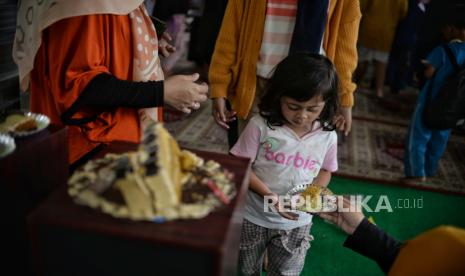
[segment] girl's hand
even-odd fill
[[[344,135],[344,136],[348,136],[349,132],[351,131],[352,119],[352,107],[341,107],[340,109],[340,113],[336,116],[334,122],[337,130],[342,131]]]
[[[226,129],[230,129],[228,123],[235,120],[236,118],[235,119],[236,112],[232,110],[227,110],[226,105],[226,100],[225,98],[219,97],[220,98],[215,98],[213,99],[212,110],[212,115],[214,118],[217,124]]]
[[[269,196],[276,202],[274,206],[276,209],[278,213],[278,214],[287,219],[292,220],[298,220],[299,216],[298,214],[291,212],[280,211],[284,208],[281,206],[280,205],[279,196],[275,193],[270,193],[265,195]]]
[[[345,123],[345,119],[341,114],[337,114],[339,115],[336,115],[334,121],[334,125],[335,125],[337,130],[339,130],[339,131],[344,129]]]

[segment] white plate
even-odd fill
[[[311,184],[301,184],[303,185],[298,185],[293,188],[287,192],[288,195],[293,196],[301,193]]]
[[[324,195],[320,195],[321,199],[322,200],[317,203],[320,205],[314,206],[308,205],[300,206],[302,207],[297,206],[297,210],[307,212],[313,213],[324,212],[328,212],[335,211],[336,203],[336,196],[327,188],[323,188],[326,194]],[[293,188],[287,192],[287,195],[291,196],[295,196],[300,194],[308,187],[313,185],[315,184],[301,184],[303,185],[298,185]]]
[[[287,195],[293,196],[302,193],[307,187],[311,186],[313,186],[316,184],[301,184],[296,186],[287,192]],[[331,195],[334,193],[327,188],[322,188],[323,191],[327,193],[327,195]]]
[[[14,140],[11,136],[4,134],[0,134],[0,158],[2,158],[8,155],[14,151],[15,149],[15,144]]]
[[[0,132],[7,133],[13,137],[23,137],[35,134],[45,129],[50,124],[50,120],[46,115],[29,112],[17,111],[13,111],[6,115],[5,114],[5,119],[9,116],[15,114],[21,115],[27,118],[31,118],[35,120],[37,124],[37,129],[29,131],[13,131],[8,129],[4,127],[2,127],[3,122],[0,123]]]

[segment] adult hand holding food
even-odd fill
[[[343,211],[339,210],[335,212],[327,212],[319,213],[319,216],[328,221],[332,222],[340,228],[349,235],[353,234],[355,230],[360,224],[364,218],[363,214],[359,208],[351,204],[349,198],[343,198],[342,207],[350,209],[347,211]]]

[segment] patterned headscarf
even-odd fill
[[[23,91],[27,89],[29,84],[29,74],[33,68],[34,60],[36,54],[41,44],[41,32],[49,26],[58,21],[67,18],[76,16],[107,13],[108,14],[127,14],[135,9],[143,3],[143,0],[81,0],[77,1],[65,0],[19,0],[18,5],[17,24],[14,44],[13,49],[13,58],[18,65],[21,87]]]
[[[133,57],[134,59],[133,74],[133,80],[136,81],[162,80],[164,78],[158,55],[158,40],[154,26],[143,4],[128,14],[131,19],[133,49],[134,49]],[[151,120],[156,121],[161,121],[161,116],[158,116],[158,110],[154,108],[149,108],[140,110],[139,113],[142,130],[149,124]]]

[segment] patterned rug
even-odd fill
[[[339,169],[336,175],[357,179],[368,180],[374,182],[403,185],[399,180],[403,175],[403,143],[407,128],[399,123],[403,116],[398,116],[395,124],[384,123],[378,119],[373,120],[368,119],[354,119],[352,132],[346,139],[339,139],[340,143],[338,151]],[[164,124],[175,137],[182,147],[222,153],[228,152],[226,131],[216,125],[211,115],[211,105],[208,101],[201,109],[189,115],[184,115],[174,112],[168,112],[167,116],[171,121]],[[446,152],[441,159],[437,176],[429,179],[423,183],[419,182],[409,186],[417,188],[465,195],[465,140],[463,136],[451,135]],[[369,104],[370,98],[364,102],[365,94],[357,95],[358,115],[374,110],[380,117],[383,113],[379,109],[374,108]],[[392,118],[392,113],[386,113],[384,120]]]
[[[400,178],[403,177],[403,166],[404,142],[407,128],[376,122],[355,119],[353,123],[353,128],[351,134],[344,141],[339,143],[338,151],[339,169],[336,175],[385,183],[403,185],[407,185],[400,182]],[[425,182],[417,182],[410,186],[418,188],[447,192],[465,195],[465,140],[462,136],[451,135],[446,151],[440,161],[437,176],[429,179]]]
[[[177,112],[178,120],[173,120],[173,117],[176,117],[175,112],[171,111],[168,115],[172,122],[166,122],[165,126],[168,130],[176,139],[182,147],[213,152],[224,153],[228,153],[227,132],[215,123],[211,114],[211,102],[207,101],[200,109],[189,115],[183,115]],[[165,117],[167,117],[165,111]]]
[[[354,95],[355,99],[355,103],[353,110],[353,117],[356,118],[368,120],[376,120],[376,121],[407,126],[411,118],[413,112],[417,94],[414,90],[409,90],[401,94],[395,95],[386,93],[385,97],[382,99],[376,99],[375,92],[367,89],[359,88]]]

